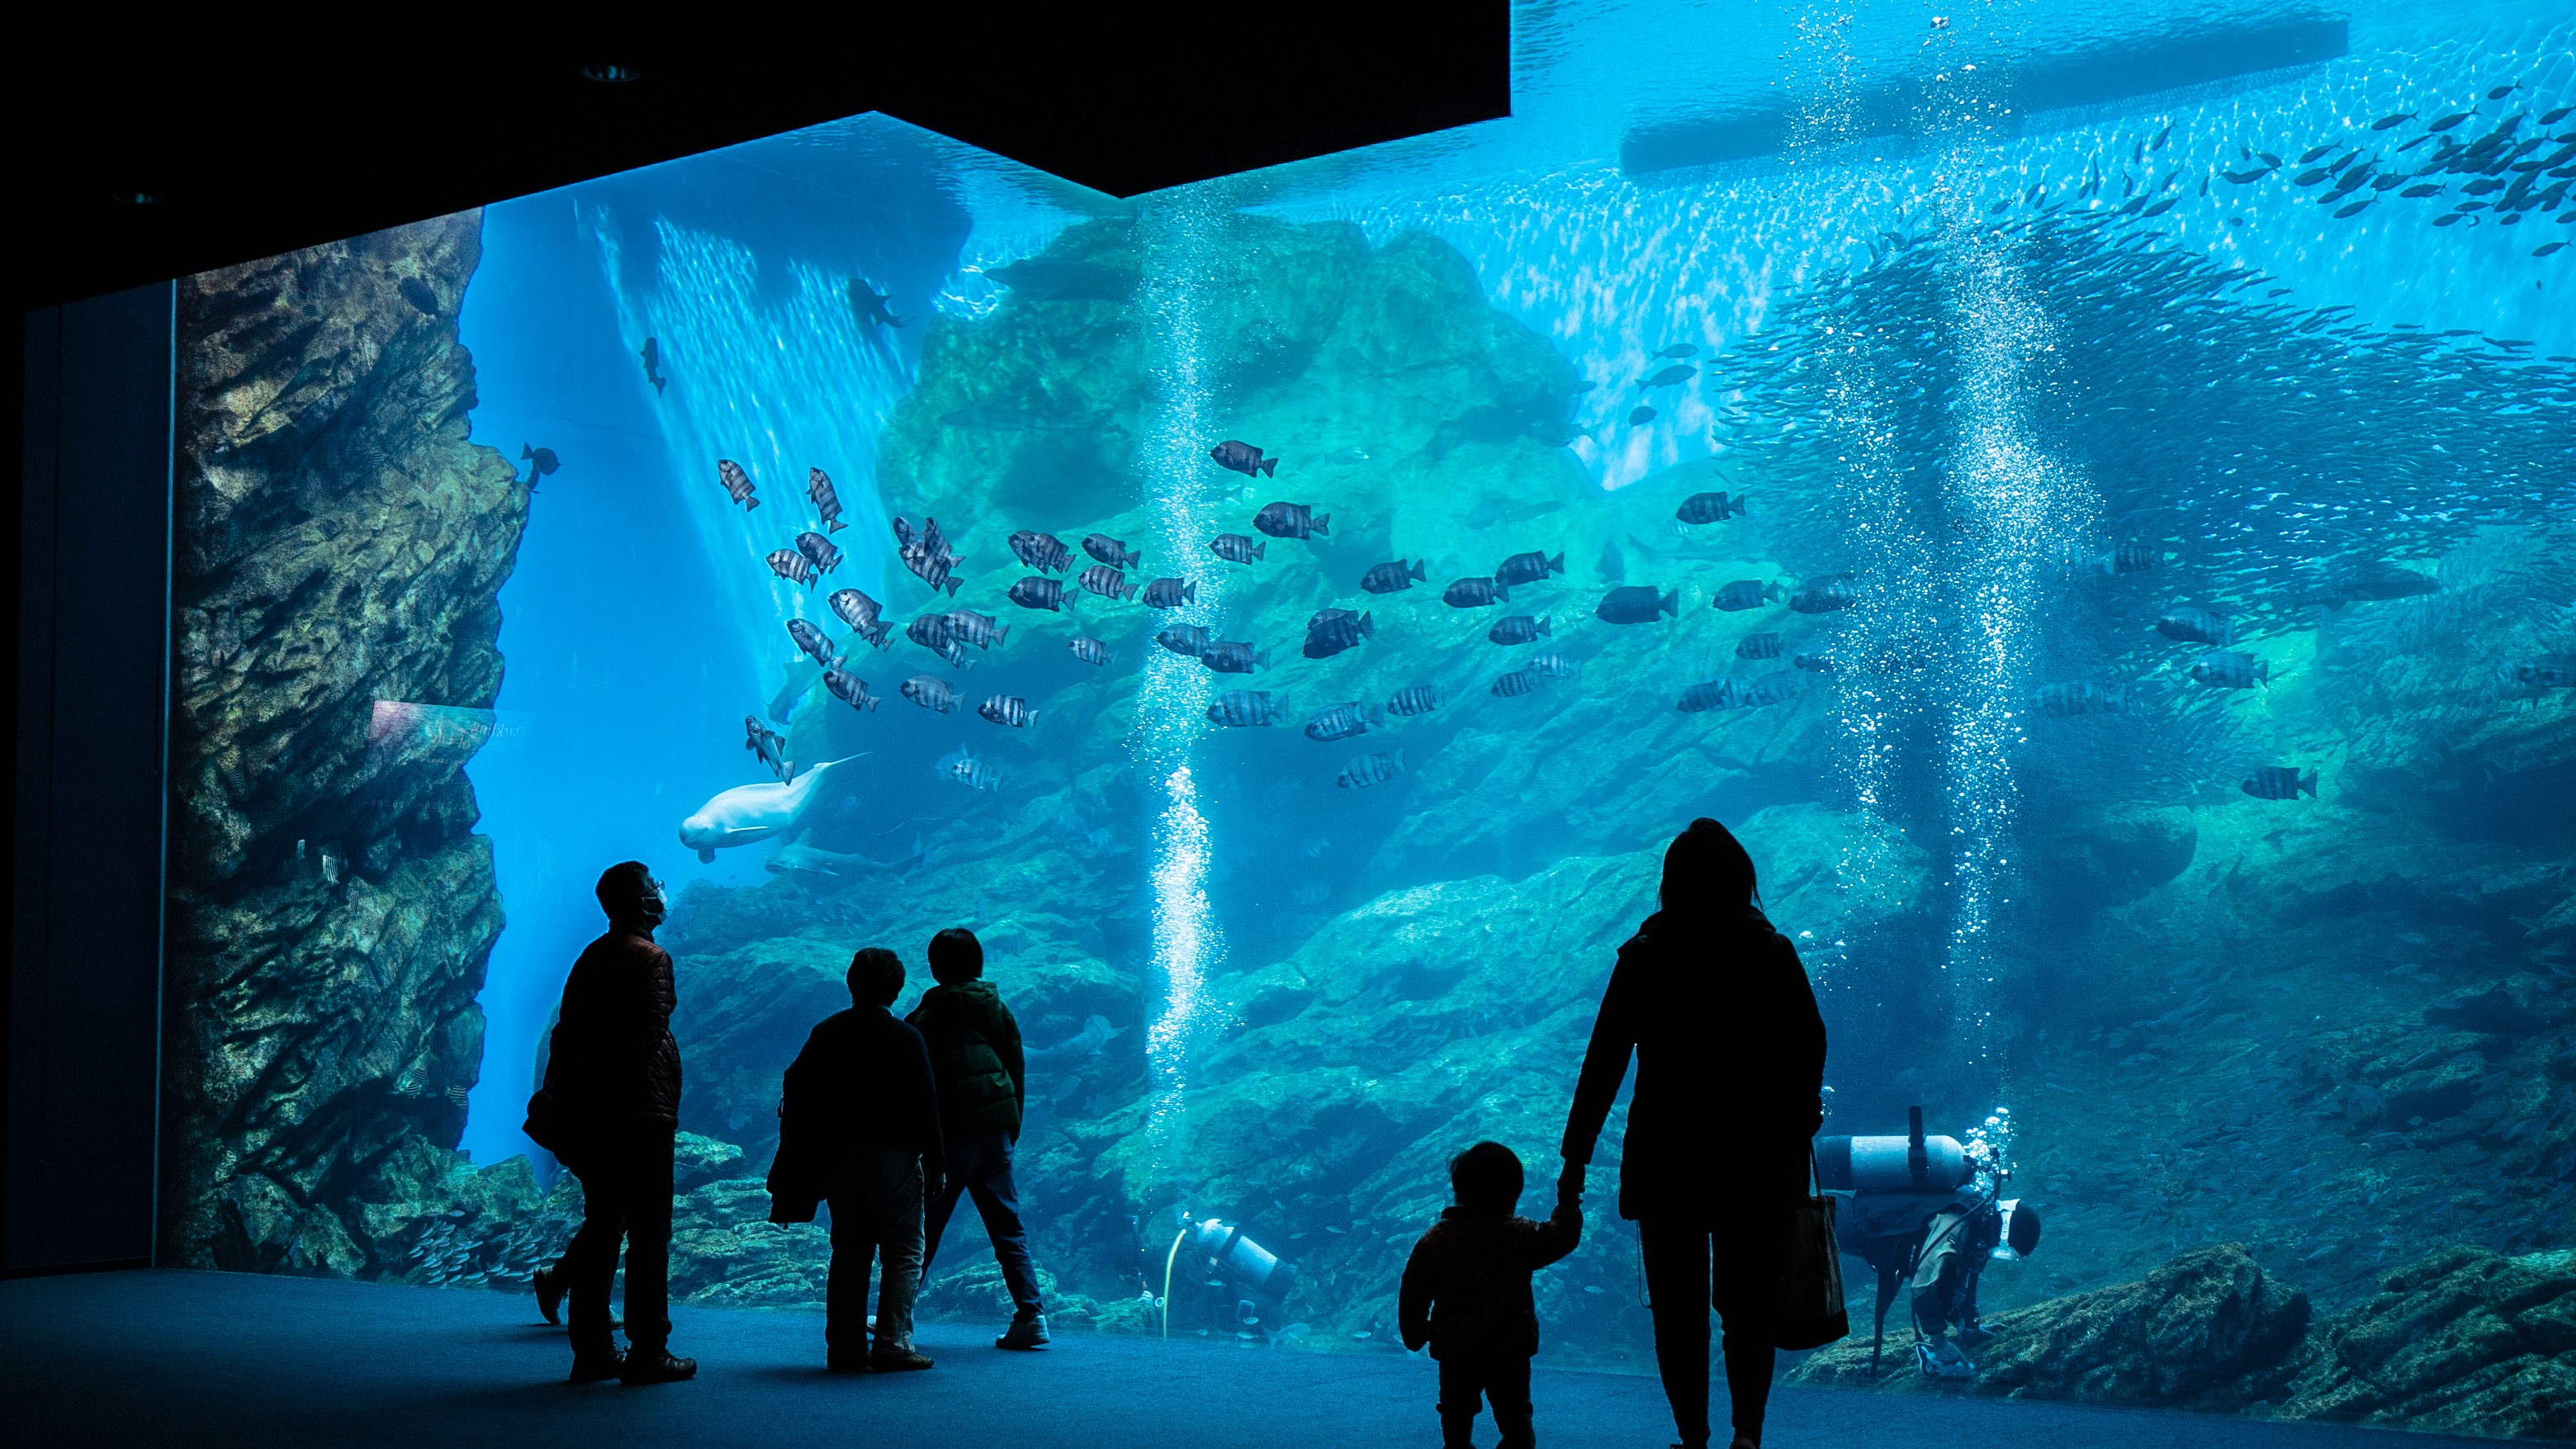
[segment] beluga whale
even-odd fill
[[[695,852],[702,863],[713,863],[717,849],[742,846],[770,839],[795,828],[828,770],[852,757],[820,763],[786,783],[758,783],[731,788],[716,795],[678,826],[682,844]]]

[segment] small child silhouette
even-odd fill
[[[1454,1203],[1414,1247],[1402,1277],[1399,1308],[1401,1334],[1408,1349],[1428,1348],[1440,1365],[1438,1410],[1442,1423],[1444,1449],[1469,1449],[1480,1401],[1490,1401],[1502,1449],[1527,1449],[1534,1444],[1529,1364],[1539,1345],[1531,1286],[1533,1272],[1568,1255],[1580,1240],[1579,1202],[1562,1182],[1556,1207],[1544,1224],[1513,1213],[1524,1183],[1522,1163],[1506,1146],[1481,1140],[1451,1160]]]

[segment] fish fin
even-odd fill
[[[533,453],[529,444],[523,441],[522,453],[519,455],[521,460],[526,460],[533,457]]]
[[[1659,611],[1677,618],[1678,612],[1678,587],[1666,592],[1663,598],[1659,602]]]
[[[1536,631],[1539,635],[1552,637],[1549,616],[1541,616],[1538,622]]]
[[[1258,560],[1265,558],[1266,546],[1266,540],[1254,544],[1252,549],[1253,559]]]
[[[842,530],[847,526],[837,520],[826,520],[826,526],[827,532]]]
[[[2298,784],[2298,788],[2303,791],[2312,798],[2317,798],[2318,772],[2310,769]]]
[[[1404,748],[1399,747],[1394,754],[1394,763],[1398,771],[1401,772],[1407,769]]]
[[[1565,571],[1565,554],[1561,552],[1548,561],[1546,565],[1547,570],[1552,573],[1561,574]]]
[[[1261,469],[1265,477],[1275,476],[1275,470],[1279,460],[1275,458],[1265,458],[1260,461],[1258,465]]]
[[[1414,562],[1411,567],[1409,577],[1414,580],[1421,581],[1427,578],[1424,566],[1427,560]]]
[[[760,504],[760,500],[755,496],[747,496],[744,501],[746,512],[757,508]]]
[[[701,847],[695,852],[702,864],[712,864],[716,858],[713,849]]]
[[[1508,603],[1510,597],[1507,585],[1497,584],[1494,596]]]

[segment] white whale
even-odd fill
[[[702,862],[713,863],[715,850],[767,840],[795,828],[826,772],[843,760],[819,763],[787,783],[758,783],[724,790],[679,824],[679,837],[683,845],[695,851]]]

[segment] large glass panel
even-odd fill
[[[901,954],[917,1000],[934,931],[969,926],[1028,1046],[1017,1185],[1054,1325],[1288,1348],[1398,1352],[1397,1278],[1471,1142],[1513,1147],[1544,1216],[1575,1072],[1618,949],[1653,909],[1663,845],[1698,815],[1733,829],[1814,986],[1831,1040],[1825,1137],[1858,1336],[1797,1368],[1827,1384],[1919,1382],[2504,1431],[2539,1422],[2547,1334],[2479,1329],[2567,1301],[2575,1211],[2576,681],[2576,311],[2565,299],[2576,166],[2576,29],[2549,7],[2182,8],[2056,4],[1922,11],[1560,4],[1519,11],[1513,119],[1121,203],[871,116],[183,283],[182,749],[169,1243],[186,1262],[519,1290],[562,1247],[579,1191],[519,1130],[567,967],[600,926],[591,881],[631,857],[669,883],[685,1084],[674,1294],[683,1304],[819,1305],[823,1232],[765,1224],[781,1074],[868,944]],[[1616,1211],[1623,1107],[1594,1166],[1584,1247],[1536,1279],[1548,1361],[1647,1371],[1636,1227]],[[985,1320],[1011,1307],[979,1228],[959,1222],[935,1262],[923,1314]],[[1941,1270],[1942,1212],[2006,1236],[1968,1305]],[[1709,1198],[1760,1190],[1725,1113],[1704,1125]],[[2069,1348],[2086,1324],[2161,1314],[2178,1338]],[[2401,1322],[2433,1347],[2399,1363],[2341,1351]]]

